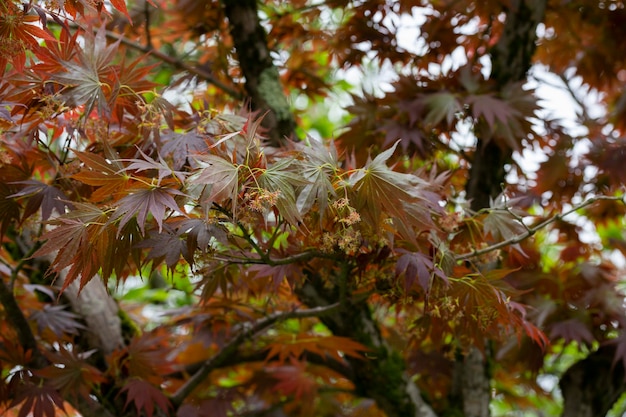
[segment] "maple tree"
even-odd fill
[[[626,403],[626,316],[621,276],[626,248],[623,197],[626,112],[624,33],[626,13],[622,2],[523,0],[454,1],[326,0],[263,1],[247,0],[75,0],[27,1],[7,0],[0,3],[0,368],[0,409],[3,415],[162,416],[416,416],[561,415],[565,417],[620,415]],[[554,118],[537,90],[550,76],[578,107],[575,121]],[[535,170],[524,161],[528,153],[542,156]]]

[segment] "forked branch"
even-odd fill
[[[339,309],[340,305],[339,303],[317,307],[309,309],[275,313],[251,323],[244,325],[242,330],[214,356],[202,364],[200,368],[186,381],[170,399],[174,406],[178,407],[191,392],[204,381],[211,372],[219,367],[236,353],[239,347],[248,339],[278,322],[294,318],[318,317],[322,315],[327,314]]]
[[[501,249],[505,247],[519,243],[530,237],[540,230],[553,223],[561,220],[567,216],[583,208],[593,204],[598,201],[604,200],[615,201],[619,201],[626,205],[626,196],[598,196],[590,198],[566,211],[555,215],[531,227],[524,225],[526,229],[526,232],[486,247],[454,256],[454,261],[463,261],[484,255],[493,251]]]

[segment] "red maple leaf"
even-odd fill
[[[147,417],[152,417],[156,406],[162,410],[167,414],[173,406],[162,391],[150,383],[144,380],[136,378],[130,378],[120,392],[126,392],[127,398],[125,405],[126,409],[130,403],[133,402],[138,413],[143,411]]]

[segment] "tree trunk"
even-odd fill
[[[626,384],[624,367],[621,362],[614,363],[615,345],[604,346],[578,362],[569,368],[560,380],[560,387],[564,400],[564,406],[562,417],[593,417],[604,416],[611,409],[613,405],[626,390]]]
[[[547,0],[513,0],[507,10],[505,25],[502,35],[491,51],[492,72],[490,77],[495,81],[498,90],[508,84],[524,81],[532,63],[532,58],[536,45],[536,30],[539,23],[543,21]],[[502,191],[506,173],[506,164],[511,161],[512,149],[505,147],[492,138],[487,139],[479,137],[466,188],[471,209],[477,211],[490,206],[490,201],[499,195]],[[465,417],[489,417],[490,389],[490,378],[486,360],[478,348],[472,347],[466,356],[457,361],[454,378],[457,382],[453,388],[452,396],[457,408],[461,409]]]
[[[70,284],[63,293],[69,302],[74,312],[83,318],[87,326],[87,333],[86,338],[91,349],[96,349],[105,356],[111,353],[116,349],[124,346],[124,340],[122,332],[122,324],[119,315],[119,308],[116,302],[108,292],[100,277],[97,275],[79,291],[79,284],[77,280]],[[60,286],[65,280],[66,271],[62,271],[58,279]]]
[[[405,362],[401,354],[390,348],[384,340],[366,302],[346,303],[341,313],[326,315],[320,319],[334,334],[352,338],[373,350],[370,358],[365,360],[349,359],[354,375],[353,382],[359,395],[374,399],[380,409],[384,410],[388,417],[436,417],[435,413],[422,399],[418,389],[405,371]],[[230,30],[236,48],[240,66],[246,79],[246,90],[251,100],[253,109],[263,112],[268,111],[263,124],[268,130],[269,143],[277,147],[287,138],[293,136],[295,125],[294,119],[280,83],[278,71],[273,64],[267,44],[265,32],[258,19],[258,12],[255,0],[223,0],[225,12],[229,20]],[[327,306],[338,302],[341,298],[336,286],[331,289],[325,288],[321,280],[313,277],[297,292],[302,301],[310,307]]]
[[[378,326],[370,311],[367,301],[353,302],[344,299],[340,312],[321,316],[320,320],[336,335],[351,338],[370,349],[365,360],[347,357],[353,374],[351,379],[354,384],[357,395],[375,400],[378,407],[386,413],[387,417],[437,417],[430,406],[424,402],[417,387],[406,372],[406,363],[401,353],[393,350],[382,337]],[[310,306],[322,306],[336,303],[341,297],[336,288],[327,288],[318,276],[311,275],[303,286],[298,291],[299,298]],[[347,275],[352,271],[348,270]]]
[[[295,123],[289,104],[284,94],[277,69],[274,65],[267,43],[265,31],[259,20],[256,0],[223,0],[224,10],[229,21],[230,31],[236,49],[240,67],[246,80],[245,85],[246,91],[251,101],[252,109],[257,110],[264,116],[263,124],[268,130],[269,143],[273,146],[278,146],[294,135]]]

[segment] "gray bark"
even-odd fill
[[[116,349],[124,346],[124,340],[122,332],[122,324],[119,315],[119,308],[116,302],[109,294],[100,277],[96,276],[79,291],[79,281],[72,282],[66,289],[63,294],[67,299],[72,307],[72,311],[78,314],[85,320],[87,327],[87,340],[91,349],[97,349],[106,356]],[[59,277],[59,283],[64,283],[66,272],[62,271]]]

